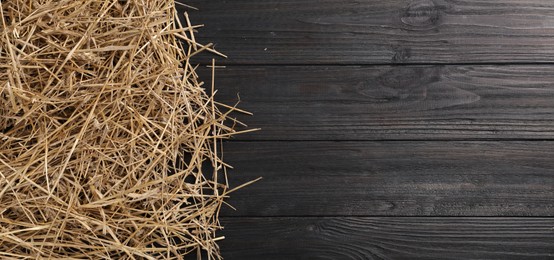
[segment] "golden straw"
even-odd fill
[[[203,50],[218,54],[211,46],[197,43],[194,34],[198,27],[191,24],[188,14],[184,14],[184,28],[179,21],[173,0],[12,0],[0,2],[1,21],[0,40],[0,258],[25,259],[183,259],[184,255],[192,253],[212,259],[220,259],[217,232],[221,227],[218,221],[219,211],[230,190],[227,183],[226,164],[220,159],[221,139],[237,134],[228,124],[240,123],[233,119],[227,121],[230,111],[243,112],[235,107],[215,102],[213,79],[209,90],[204,89],[190,58]]]

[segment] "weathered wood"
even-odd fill
[[[554,69],[550,66],[519,66],[421,66],[319,67],[283,67],[279,66],[261,67],[230,67],[216,71],[216,81],[219,92],[217,98],[228,103],[236,101],[238,92],[242,101],[240,107],[255,113],[254,117],[238,116],[250,126],[263,129],[259,132],[235,137],[242,140],[402,140],[457,139],[554,139]]]
[[[222,61],[229,64],[368,64],[411,63],[554,62],[554,2],[549,0],[520,0],[496,1],[470,0],[463,1],[445,0],[297,0],[293,1],[273,0],[210,0],[191,0],[186,3],[200,8],[201,12],[190,12],[193,22],[207,25],[198,35],[201,41],[217,43],[217,48],[230,56],[230,60]]]
[[[232,187],[261,176],[264,180],[231,194],[229,201],[238,211],[227,208],[222,212],[225,239],[221,244],[225,259],[554,259],[554,218],[534,218],[554,215],[554,73],[553,67],[534,63],[554,63],[554,2],[545,0],[516,1],[446,0],[306,0],[286,1],[220,0],[206,1],[192,0],[187,3],[201,8],[201,12],[189,12],[193,22],[207,24],[196,36],[203,42],[215,42],[218,49],[231,57],[217,63],[232,65],[217,72],[218,100],[232,104],[238,92],[242,100],[240,107],[255,113],[255,117],[237,116],[251,127],[261,127],[262,131],[240,136],[225,144],[225,160],[237,169],[229,172]],[[201,56],[194,59],[206,63],[213,57]],[[330,66],[326,65],[380,65],[376,66]]]
[[[554,143],[546,141],[506,142],[495,142],[394,141],[390,142],[230,142],[225,144],[225,160],[238,170],[229,173],[233,186],[261,176],[262,180],[231,195],[230,203],[239,211],[225,210],[224,215],[245,216],[326,216],[343,215],[376,216],[554,216]]]
[[[227,238],[221,242],[223,255],[226,260],[238,259],[242,260],[253,259],[277,260],[286,259],[396,259],[514,259],[554,259],[554,219],[550,218],[383,218],[341,217],[339,218],[223,218],[225,229],[222,233]]]

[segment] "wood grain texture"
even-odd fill
[[[485,259],[554,259],[554,219],[536,218],[359,218],[349,217],[347,218],[227,218],[222,220],[226,228],[222,233],[227,238],[221,242],[223,254],[226,260],[263,259],[267,260],[296,259],[362,260],[375,259]]]
[[[191,1],[186,2],[200,8],[201,12],[189,12],[192,21],[206,25],[196,36],[203,42],[215,42],[218,49],[231,57],[217,63],[231,65],[216,72],[217,99],[230,104],[241,97],[241,108],[255,113],[254,117],[236,115],[251,127],[261,127],[263,131],[239,136],[225,145],[225,160],[236,168],[228,173],[232,187],[261,176],[264,180],[231,194],[229,202],[239,210],[223,209],[222,252],[227,259],[554,259],[554,67],[539,63],[554,63],[554,2],[546,0],[508,1],[461,0],[233,0]],[[208,63],[212,56],[195,56],[196,61]]]
[[[239,210],[225,210],[223,215],[244,216],[414,216],[554,216],[554,143],[545,141],[533,142],[421,142],[396,141],[392,142],[231,142],[225,144],[225,160],[237,169],[229,174],[233,186],[261,176],[262,180],[231,195],[229,202]]]
[[[285,67],[281,66],[257,67],[229,67],[216,72],[216,81],[219,91],[217,98],[228,103],[236,102],[238,93],[242,101],[240,107],[255,113],[253,117],[238,116],[249,125],[263,130],[250,134],[236,136],[240,140],[399,140],[510,139],[554,139],[554,69],[549,66],[518,66],[372,66],[368,67],[344,66]]]
[[[219,50],[229,55],[230,59],[222,62],[229,64],[388,64],[411,63],[554,62],[554,2],[549,0],[508,0],[504,1],[458,0],[291,0],[215,0],[209,1],[191,0],[186,3],[200,8],[201,12],[191,12],[191,18],[197,23],[205,24],[206,28],[200,30],[199,37],[204,42],[216,42]]]

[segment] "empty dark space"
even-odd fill
[[[513,0],[495,1],[473,0],[213,0],[207,1],[193,0],[186,2],[200,10],[185,9],[194,23],[206,25],[196,35],[201,43],[214,42],[217,50],[229,55],[228,59],[217,58],[217,64],[227,66],[216,70],[217,99],[230,105],[240,100],[240,108],[253,112],[254,116],[235,115],[251,128],[263,128],[257,132],[236,136],[225,144],[224,160],[236,168],[230,172],[231,185],[235,186],[261,176],[262,180],[233,194],[229,202],[238,209],[225,208],[221,215],[225,240],[220,243],[224,259],[554,259],[554,2],[549,0]],[[202,55],[195,59],[207,66],[215,56]],[[198,68],[206,82],[210,83],[209,68]]]

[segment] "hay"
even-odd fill
[[[220,259],[216,233],[221,228],[218,218],[220,207],[230,191],[227,184],[226,165],[220,158],[220,140],[236,133],[229,125],[238,122],[229,120],[228,113],[237,109],[214,102],[213,80],[207,92],[198,77],[189,58],[203,51],[218,53],[209,46],[196,43],[194,32],[199,26],[191,25],[187,15],[184,26],[178,22],[174,1],[160,0],[13,0],[0,2],[2,20],[0,38],[0,258],[177,259],[193,251],[213,259]]]

